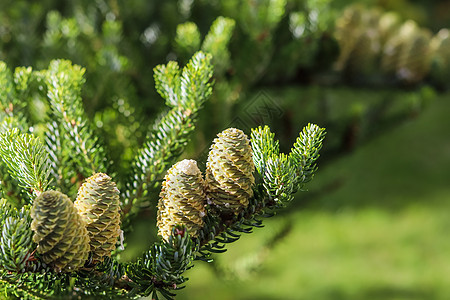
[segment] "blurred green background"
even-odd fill
[[[197,262],[187,275],[190,279],[177,299],[447,299],[450,294],[450,213],[450,187],[448,183],[450,160],[450,92],[450,36],[446,28],[450,28],[450,2],[417,0],[382,1],[316,0],[213,0],[119,1],[115,0],[45,1],[1,0],[0,5],[0,58],[11,67],[28,66],[39,69],[46,68],[51,59],[66,58],[86,68],[86,83],[83,90],[83,99],[87,113],[97,126],[98,133],[109,147],[118,175],[124,172],[164,105],[153,84],[153,67],[176,59],[183,65],[195,51],[206,48],[216,56],[214,94],[201,113],[197,131],[183,156],[198,159],[202,169],[209,144],[216,133],[229,126],[236,126],[249,133],[252,127],[267,123],[277,135],[282,151],[288,151],[302,127],[311,121],[328,128],[317,175],[304,192],[299,192],[292,204],[272,218],[264,220],[266,226],[230,245],[226,253],[214,256],[214,263]],[[154,209],[146,209],[134,222],[134,231],[127,237],[128,247],[120,259],[132,260],[146,250],[156,238]],[[220,15],[229,19],[228,27],[219,28],[207,48],[204,41],[213,23]],[[36,99],[32,118],[38,123],[42,121],[39,111],[49,109]]]

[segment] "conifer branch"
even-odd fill
[[[154,72],[155,87],[157,91],[166,101],[166,105],[171,107],[175,107],[179,105],[180,83],[180,72],[178,64],[176,61],[171,61],[164,65],[159,65],[155,67]]]
[[[294,187],[294,191],[302,187],[302,185],[310,181],[313,177],[317,169],[316,162],[319,157],[319,152],[322,147],[322,142],[326,135],[325,129],[313,124],[308,124],[302,131],[293,146],[289,155],[289,159],[293,164],[297,166],[297,170],[296,183]]]
[[[210,81],[213,75],[213,65],[211,64],[212,56],[209,54],[198,51],[192,58],[183,70],[180,79],[180,105],[197,112],[212,93],[212,85]]]
[[[229,67],[230,61],[230,53],[228,49],[228,43],[230,42],[234,29],[236,22],[232,19],[224,17],[218,17],[213,23],[201,46],[202,51],[210,53],[213,57],[213,62],[215,69],[215,74],[221,74]]]
[[[13,274],[6,271],[0,271],[0,288],[4,296],[8,298],[13,296],[17,298],[32,299],[51,299],[47,293],[38,289],[34,289],[25,284],[23,280],[20,275]]]
[[[178,214],[178,219],[172,218],[165,223],[170,229],[163,241],[154,244],[137,262],[123,263],[110,256],[114,241],[120,233],[119,226],[101,228],[109,232],[97,235],[100,226],[89,226],[89,241],[78,233],[91,218],[91,205],[97,213],[104,210],[112,211],[104,199],[106,190],[90,181],[89,193],[83,191],[75,207],[67,196],[54,192],[61,196],[41,199],[50,185],[50,173],[57,178],[58,189],[65,188],[70,167],[83,175],[105,166],[103,153],[84,113],[80,96],[84,70],[66,61],[53,61],[44,75],[55,119],[49,123],[45,147],[38,138],[12,127],[17,121],[16,116],[5,116],[0,134],[0,154],[11,175],[29,194],[30,198],[40,195],[34,202],[31,218],[27,206],[18,211],[5,199],[0,199],[0,288],[17,297],[43,298],[118,297],[152,296],[173,299],[176,291],[182,288],[185,281],[184,272],[193,266],[193,259],[208,260],[211,254],[225,252],[225,244],[237,241],[243,233],[250,233],[254,227],[263,227],[261,217],[273,215],[273,211],[291,201],[296,190],[312,178],[317,169],[316,164],[325,134],[324,129],[310,124],[302,130],[290,154],[280,153],[278,143],[268,127],[253,129],[251,143],[242,131],[235,129],[224,131],[211,154],[208,179],[203,181],[201,172],[197,169],[196,193],[192,192],[195,184],[188,184],[179,190],[179,182],[175,180],[172,187],[179,192],[178,197],[165,212]],[[157,89],[170,108],[155,124],[132,167],[132,175],[122,192],[122,221],[126,221],[143,206],[149,204],[151,191],[157,188],[165,171],[183,151],[194,128],[198,112],[212,91],[212,56],[199,51],[181,72],[175,62],[155,68],[155,80]],[[85,245],[102,241],[111,237],[101,248],[106,252],[97,260]],[[68,259],[77,259],[77,264],[61,271],[53,266],[69,264]],[[51,233],[58,236],[58,247],[48,247],[53,241]],[[72,221],[59,224],[55,231],[53,224],[59,219]],[[199,225],[189,234],[192,229],[183,218]],[[213,181],[215,177],[228,180],[222,191],[222,181]],[[52,202],[62,210],[56,217]],[[203,201],[194,201],[199,193],[204,193]],[[174,194],[164,194],[168,201],[174,200]],[[75,222],[81,214],[86,215],[83,222]],[[178,174],[176,178],[180,180],[191,177]],[[112,183],[113,194],[117,196],[119,192]],[[28,73],[24,71],[20,80],[25,81]],[[229,210],[232,195],[233,210]],[[215,189],[206,186],[215,184]]]
[[[251,139],[252,143],[253,155],[255,167],[260,174],[265,174],[267,164],[269,159],[275,155],[279,155],[279,142],[274,139],[275,134],[271,132],[269,126],[264,126],[263,128],[261,127],[252,130]]]
[[[13,206],[18,207],[23,203],[22,197],[20,195],[20,189],[18,189],[17,183],[11,176],[8,172],[6,165],[5,166],[0,158],[0,198],[7,198],[8,200]]]
[[[149,133],[145,145],[139,152],[134,162],[133,175],[128,184],[126,193],[122,197],[122,214],[127,215],[136,203],[146,204],[149,189],[159,186],[158,181],[166,170],[171,166],[176,158],[181,154],[189,139],[189,135],[195,128],[195,122],[199,111],[212,92],[210,80],[212,75],[211,55],[198,52],[184,68],[177,84],[172,81],[167,82],[167,76],[163,75],[166,69],[169,73],[175,72],[177,67],[174,63],[166,67],[157,67],[155,72],[162,96],[170,97],[168,101],[170,105],[176,105],[154,125],[155,130]],[[177,93],[177,97],[172,96],[172,91]],[[181,86],[178,93],[177,85]],[[169,87],[168,91],[164,86]]]
[[[0,190],[3,194],[1,196],[6,198],[17,207],[24,203],[26,199],[21,196],[22,190],[20,185],[17,181],[16,177],[11,174],[11,170],[8,165],[4,160],[8,158],[2,157],[0,160],[0,181],[1,185]],[[7,115],[0,113],[0,120],[3,120],[0,124],[0,136],[7,136],[7,132],[11,132],[11,130],[23,130],[28,127],[25,120],[21,117],[16,116],[17,111],[13,113],[15,114]]]
[[[318,152],[322,146],[322,142],[325,136],[325,129],[313,124],[308,124],[300,134],[293,149],[299,149],[299,145],[315,145],[311,148],[303,147],[301,161],[306,162],[299,166],[296,160],[292,159],[293,152],[287,154],[279,153],[278,142],[274,139],[274,135],[267,126],[252,129],[251,142],[256,172],[256,184],[254,188],[254,196],[247,207],[237,215],[226,214],[214,215],[207,214],[204,227],[197,242],[200,248],[196,259],[208,261],[211,253],[220,253],[225,251],[224,244],[236,241],[240,237],[240,233],[250,233],[253,227],[262,227],[262,221],[257,217],[274,216],[274,210],[284,207],[293,197],[298,188],[298,183],[307,183],[299,180],[297,174],[302,166],[305,166],[310,180],[318,168],[310,166],[318,159]]]
[[[227,47],[231,39],[235,25],[235,21],[232,19],[220,16],[212,24],[209,31],[200,46],[200,33],[196,24],[192,22],[188,22],[178,25],[177,28],[175,40],[175,49],[177,53],[181,58],[190,57],[195,51],[200,50],[212,55],[212,61],[215,71],[215,76],[222,76],[224,72],[230,67],[230,53]]]
[[[0,212],[3,216],[0,220],[1,229],[0,234],[0,266],[6,270],[19,273],[25,272],[28,265],[28,261],[31,257],[33,248],[32,238],[32,233],[30,229],[31,219],[28,206],[24,207],[19,211],[13,208],[6,203],[0,203]],[[3,198],[1,201],[6,201]]]
[[[15,122],[19,126],[23,128],[27,128],[26,122],[23,110],[26,106],[26,102],[19,99],[14,82],[13,75],[7,66],[4,62],[0,61],[0,87],[1,85],[0,94],[0,121],[2,121],[7,117],[15,119],[14,121],[10,119],[10,122]],[[19,88],[20,89],[22,84],[21,84]]]
[[[263,178],[263,186],[270,200],[275,202],[281,206],[293,199],[293,191],[295,190],[296,180],[296,166],[289,160],[287,155],[283,153],[277,155],[273,155],[268,159]]]
[[[20,186],[25,189],[31,198],[38,195],[47,189],[50,183],[49,176],[49,162],[48,155],[39,139],[29,134],[21,134],[18,129],[11,129],[0,132],[0,152],[2,161],[7,166],[12,177],[18,180]]]
[[[174,44],[176,51],[182,60],[184,60],[189,57],[193,55],[195,51],[198,51],[200,47],[200,41],[201,39],[200,32],[196,24],[192,22],[186,22],[177,26],[175,39],[174,40]]]
[[[11,72],[7,66],[5,62],[0,62],[0,83],[2,87],[0,90],[0,101],[1,105],[0,110],[4,113],[11,116],[14,111],[14,105],[18,104],[16,100],[17,99],[15,89]]]
[[[77,278],[67,273],[54,273],[47,270],[42,272],[10,273],[0,271],[0,287],[4,286],[2,290],[9,294],[8,296],[13,296],[22,299],[79,299],[83,296],[91,296],[96,294],[95,292],[89,293],[81,290],[76,287],[77,282]],[[105,298],[107,298],[104,293]]]
[[[127,267],[127,274],[133,288],[130,293],[132,295],[142,295],[147,296],[152,295],[152,299],[158,299],[158,292],[166,299],[172,299],[176,295],[170,290],[178,290],[184,287],[179,286],[184,283],[187,279],[182,276],[185,271],[192,267],[192,263],[194,256],[193,252],[195,247],[185,227],[179,227],[173,228],[173,232],[168,241],[162,241],[161,244],[157,244],[150,250],[145,253],[141,259]]]
[[[67,169],[64,167],[63,158],[64,160],[63,153],[64,153],[61,142],[61,136],[58,124],[54,121],[52,121],[47,123],[47,131],[45,131],[45,149],[49,155],[50,167],[52,177],[56,179],[56,186],[64,186],[63,177],[63,172]]]
[[[7,199],[3,198],[0,198],[0,224],[9,216],[10,216],[12,211],[12,207],[11,203],[8,202]]]
[[[62,60],[55,60],[50,63],[46,78],[46,82],[48,89],[48,97],[55,116],[61,127],[61,134],[65,139],[70,141],[66,146],[70,147],[68,151],[63,152],[66,160],[77,162],[72,166],[85,176],[97,172],[106,172],[106,160],[104,150],[99,144],[98,138],[94,133],[84,112],[81,97],[81,88],[85,80],[83,77],[85,70],[78,65],[72,65],[70,61]]]
[[[251,233],[253,227],[263,227],[262,222],[258,217],[273,216],[273,210],[282,207],[293,198],[294,187],[297,183],[297,166],[293,164],[288,154],[279,153],[278,144],[268,127],[262,128],[253,129],[252,136],[253,160],[261,159],[265,162],[258,164],[256,185],[254,189],[254,196],[250,200],[248,206],[238,213],[232,213],[224,211],[218,211],[212,207],[208,207],[204,222],[204,226],[194,240],[195,250],[195,259],[209,261],[212,253],[221,253],[226,251],[225,244],[237,241],[242,233]],[[161,292],[164,297],[171,299],[176,295],[172,292],[178,287],[177,280],[181,280],[177,267],[170,270],[171,262],[160,254],[149,252],[138,264],[130,266],[128,275],[130,275],[129,279],[133,281],[134,291],[145,288],[145,295],[157,296],[156,291]],[[298,144],[308,144],[311,140],[315,140],[314,144],[316,149],[320,149],[322,140],[324,136],[324,130],[315,125],[309,125],[303,131],[299,138]],[[314,151],[304,151],[303,160],[308,161],[316,159],[318,153]],[[170,252],[178,248],[173,245],[167,245],[163,242],[160,247]],[[172,276],[166,277],[171,280],[157,280],[157,277],[166,272],[172,272]],[[169,240],[180,239],[179,233],[175,226]],[[164,261],[165,271],[155,269],[155,263]],[[188,261],[193,255],[182,253],[178,254]],[[313,175],[317,168],[313,168],[309,174]],[[194,210],[191,210],[190,218],[194,218]],[[227,175],[232,176],[233,171]]]

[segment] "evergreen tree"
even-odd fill
[[[319,126],[310,124],[302,131],[289,154],[280,153],[274,136],[267,127],[254,129],[250,140],[241,130],[230,128],[221,133],[211,146],[206,174],[202,174],[193,159],[175,163],[187,144],[194,129],[199,110],[212,92],[212,74],[213,64],[211,55],[198,51],[181,71],[175,61],[155,67],[155,82],[158,93],[164,98],[169,109],[158,119],[129,167],[129,174],[114,170],[114,163],[108,157],[109,151],[97,134],[96,129],[84,111],[80,95],[84,82],[84,69],[66,60],[53,60],[47,69],[38,71],[18,67],[13,74],[5,65],[1,63],[0,82],[4,95],[1,99],[0,164],[2,172],[0,211],[1,232],[0,239],[0,288],[6,297],[46,299],[61,298],[68,299],[89,296],[110,298],[118,296],[132,298],[149,295],[171,299],[187,280],[183,275],[197,260],[210,261],[212,253],[225,252],[225,244],[238,240],[241,233],[250,233],[253,227],[261,227],[262,217],[272,215],[276,209],[283,207],[292,199],[292,195],[313,177],[325,133]],[[126,237],[131,226],[129,221],[141,210],[157,205],[152,199],[161,186],[161,178],[170,167],[163,182],[158,209],[158,226],[161,237],[143,256],[132,262],[119,262],[117,254],[120,250],[113,251],[120,236]],[[46,91],[46,96],[39,92],[40,99],[48,108],[40,112],[47,115],[40,118],[46,125],[34,123],[27,108],[27,98],[21,98],[21,92],[36,93],[34,89]]]

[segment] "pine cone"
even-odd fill
[[[205,216],[205,207],[206,202],[205,185],[200,171],[195,160],[183,160],[172,166],[168,171],[163,182],[158,205],[158,213],[157,218],[158,234],[168,241],[173,229],[176,225],[185,225],[189,233],[192,237],[196,237],[199,231],[204,225],[203,217]]]
[[[406,42],[399,57],[397,75],[400,79],[408,83],[416,83],[422,80],[429,72],[430,60],[430,51],[431,33],[426,30],[417,29],[409,38]]]
[[[345,9],[342,16],[336,20],[336,24],[335,37],[339,45],[340,51],[339,56],[335,64],[335,69],[342,72],[345,68],[350,57],[351,53],[354,48],[357,41],[357,38],[360,34],[360,28],[362,24],[363,20],[363,16],[364,10],[362,6],[358,5],[354,5],[349,7]]]
[[[233,128],[229,128],[218,134],[218,138],[215,139],[208,156],[206,174],[207,192],[208,196],[213,203],[224,210],[230,210],[237,214],[242,209],[247,207],[249,200],[253,195],[252,185],[254,184],[254,179],[253,175],[254,169],[254,164],[252,158],[252,151],[248,137],[241,130]]]
[[[382,14],[379,21],[377,28],[379,32],[380,38],[380,42],[382,48],[385,44],[389,38],[396,34],[398,30],[401,25],[400,18],[398,14],[393,12],[387,12]]]
[[[31,224],[31,228],[34,232],[33,241],[38,244],[37,251],[45,263],[53,267],[55,271],[59,271],[66,272],[73,271],[83,266],[88,257],[89,251],[89,239],[85,224],[78,214],[71,200],[65,195],[57,191],[46,191],[36,198],[31,209],[31,216],[33,220]]]
[[[441,29],[433,38],[431,43],[432,53],[432,64],[431,75],[433,79],[444,86],[449,85],[448,78],[450,78],[450,29]]]
[[[95,263],[102,262],[106,255],[109,257],[116,246],[117,239],[120,234],[120,222],[119,191],[114,183],[109,176],[103,173],[97,173],[87,179],[79,189],[77,198],[74,204],[80,215],[86,224],[86,227],[89,233],[91,251],[93,255],[92,261]]]
[[[29,259],[33,250],[32,235],[33,233],[30,228],[31,219],[30,214],[30,206],[25,206],[19,211],[11,209],[7,215],[10,215],[2,222],[1,218],[5,216],[0,216],[0,225],[2,225],[0,232],[0,269],[16,272],[21,272],[25,271]],[[3,198],[0,202],[0,214],[2,203]]]
[[[372,74],[375,68],[375,61],[380,49],[380,34],[377,30],[378,23],[381,15],[379,11],[375,9],[367,9],[357,4],[349,7],[344,11],[343,16],[336,20],[336,26],[335,35],[340,47],[340,53],[335,65],[335,69],[339,71],[346,71],[353,75],[358,74]]]

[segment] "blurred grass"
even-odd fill
[[[226,254],[216,255],[214,264],[197,262],[195,267],[187,273],[189,280],[186,288],[179,292],[177,299],[447,299],[450,294],[450,241],[448,234],[450,227],[450,185],[448,180],[450,173],[450,95],[445,95],[436,101],[415,120],[404,124],[362,146],[349,155],[320,168],[307,193],[301,193],[295,203],[275,217],[265,221],[266,228],[258,230],[229,246]]]

